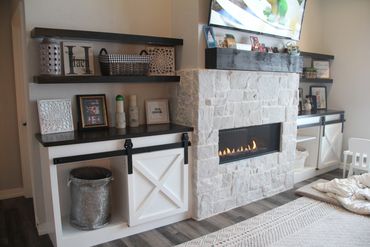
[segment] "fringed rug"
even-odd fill
[[[312,246],[338,247],[357,246],[361,247],[370,246],[370,218],[366,216],[357,215],[347,211],[334,205],[303,197],[272,210],[239,223],[177,246],[186,247],[226,246],[261,247],[266,246],[287,247]]]

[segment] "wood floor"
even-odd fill
[[[247,219],[282,205],[298,198],[294,193],[296,189],[321,178],[330,180],[334,178],[341,177],[341,171],[339,169],[305,181],[295,185],[295,188],[265,199],[220,214],[201,221],[187,220],[146,232],[96,246],[103,247],[148,247],[152,246],[158,247],[173,246],[215,231]],[[34,216],[32,203],[32,199],[18,198],[0,201],[0,247],[52,247],[52,244],[48,236],[38,236],[34,221]]]

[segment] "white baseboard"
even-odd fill
[[[49,225],[50,224],[44,223],[40,223],[42,224],[39,224],[35,227],[37,227],[38,234],[39,236],[47,234],[51,232]]]
[[[24,192],[23,188],[13,188],[15,189],[1,190],[0,191],[0,200],[8,199],[17,197],[21,197],[24,196]]]
[[[335,165],[329,166],[325,168],[322,168],[318,170],[317,171],[315,167],[306,167],[303,169],[295,170],[294,173],[294,183],[297,183],[313,177],[326,173],[339,168],[340,165],[338,164]]]

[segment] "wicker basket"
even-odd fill
[[[147,75],[149,71],[149,67],[150,57],[148,56],[146,51],[142,51],[139,55],[131,55],[113,54],[109,54],[104,48],[100,50],[99,57],[99,61],[102,75]],[[142,55],[144,53],[147,55]]]

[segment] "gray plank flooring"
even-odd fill
[[[187,220],[124,238],[98,245],[96,247],[163,247],[176,245],[218,230],[242,221],[299,198],[293,193],[296,189],[320,178],[328,179],[329,180],[340,177],[342,170],[336,170],[304,181],[296,184],[293,189],[281,193],[276,195],[214,216],[201,221]],[[32,199],[18,198],[13,199],[0,200],[0,247],[52,247],[52,244],[48,236],[38,236],[34,221]]]

